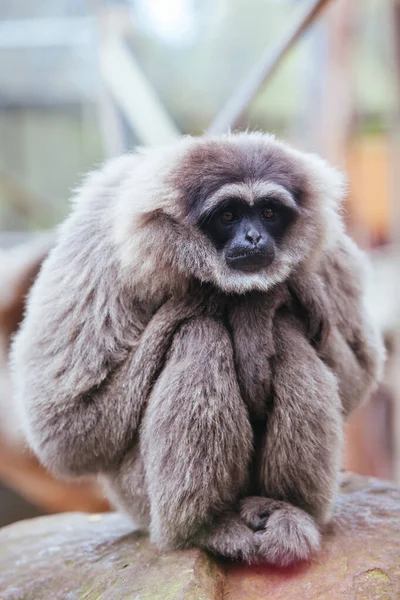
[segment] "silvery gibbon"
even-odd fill
[[[112,160],[86,178],[29,295],[26,315],[12,347],[12,366],[19,413],[29,445],[49,470],[59,476],[99,475],[115,505],[148,531],[159,548],[201,547],[221,556],[250,563],[266,562],[283,566],[309,558],[319,547],[321,528],[332,516],[341,464],[344,419],[372,391],[379,375],[383,354],[381,340],[363,309],[363,255],[345,233],[339,208],[346,189],[342,175],[315,155],[302,153],[262,133],[241,133],[222,136],[184,137],[169,147],[146,150]]]

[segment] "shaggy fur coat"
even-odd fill
[[[363,256],[343,230],[339,207],[345,190],[341,176],[319,158],[299,152],[263,134],[242,134],[220,137],[184,138],[173,146],[118,158],[89,176],[75,198],[72,213],[59,229],[58,241],[45,262],[29,296],[27,314],[13,345],[12,368],[20,417],[28,442],[45,466],[60,476],[100,474],[113,501],[137,522],[149,528],[153,541],[166,548],[198,545],[225,556],[250,562],[269,561],[283,566],[308,557],[319,545],[319,527],[331,517],[340,470],[344,419],[375,387],[383,356],[380,339],[363,308]],[[274,261],[265,272],[250,274],[231,271],[198,226],[199,213],[219,203],[219,190],[227,184],[250,201],[261,185],[284,188],[297,204],[299,216],[280,245]]]

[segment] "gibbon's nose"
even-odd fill
[[[261,234],[256,230],[254,229],[250,229],[246,234],[246,240],[247,240],[251,242],[255,245],[259,242],[261,238]]]

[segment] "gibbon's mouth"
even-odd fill
[[[226,257],[226,261],[229,267],[235,270],[250,272],[257,272],[267,267],[272,263],[274,256],[269,252],[265,250],[249,250],[247,251],[243,251],[239,254],[230,255]]]

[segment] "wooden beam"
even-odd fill
[[[353,0],[336,0],[335,4],[322,25],[320,35],[323,39],[324,47],[321,53],[321,47],[315,43],[309,48],[308,59],[311,63],[312,80],[309,86],[303,141],[307,140],[307,146],[320,154],[334,164],[345,168],[346,151],[354,109],[353,103],[354,95],[354,79],[352,70],[354,53],[355,19],[360,8],[359,4]]]
[[[104,39],[99,48],[100,68],[103,80],[115,101],[123,113],[140,142],[146,145],[152,145],[167,144],[177,139],[180,134],[178,129],[166,111],[154,90],[142,71],[133,54],[120,36],[111,34]]]
[[[207,132],[215,134],[224,133],[236,125],[260,88],[272,75],[284,57],[302,35],[317,18],[323,10],[332,0],[311,0],[306,7],[277,41],[272,48],[268,46],[259,60],[218,115],[209,128]]]

